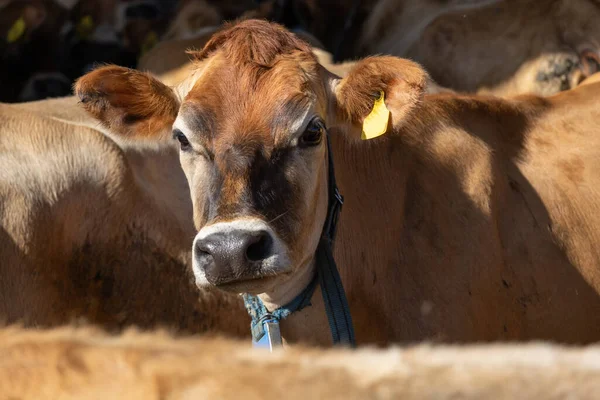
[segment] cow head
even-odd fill
[[[377,97],[384,91],[387,105],[391,112],[390,129],[396,129],[405,122],[423,94],[426,77],[422,69],[412,62],[391,57],[374,57],[363,60],[342,80],[319,65],[309,46],[279,25],[256,20],[247,20],[217,33],[201,51],[193,53],[198,68],[178,97],[172,90],[146,74],[113,66],[100,68],[81,78],[76,86],[76,92],[85,108],[115,134],[133,139],[154,141],[173,136],[180,146],[180,160],[190,185],[197,235],[193,242],[193,266],[198,286],[214,285],[226,290],[256,294],[283,291],[294,297],[310,279],[314,269],[313,257],[320,238],[327,211],[327,129],[343,130],[349,139],[360,139],[363,120],[370,112]]]

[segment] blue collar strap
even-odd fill
[[[266,333],[265,326],[265,322],[274,322],[278,323],[281,320],[286,318],[294,312],[299,311],[306,307],[311,305],[311,299],[317,284],[317,276],[316,274],[307,287],[289,303],[279,308],[271,313],[267,310],[263,303],[258,296],[247,294],[243,294],[244,304],[246,309],[251,318],[251,328],[252,338],[254,343],[259,343]]]
[[[280,320],[284,319],[292,313],[311,305],[310,301],[318,282],[320,286],[331,331],[333,343],[354,347],[355,343],[353,324],[348,304],[339,273],[337,269],[332,250],[339,214],[344,201],[336,185],[333,160],[329,135],[327,133],[328,165],[328,211],[323,230],[322,237],[316,252],[316,266],[317,272],[309,285],[291,302],[270,313],[258,297],[248,294],[243,295],[245,306],[252,320],[251,325],[253,344],[258,347],[266,347],[272,350],[275,343],[280,344],[281,340],[278,324]],[[273,338],[271,332],[275,332]]]

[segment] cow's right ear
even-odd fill
[[[115,66],[103,66],[83,76],[76,82],[74,90],[84,109],[96,119],[112,133],[126,139],[155,141],[170,138],[173,124],[177,116],[179,106],[179,102],[173,90],[149,74],[127,68]]]
[[[412,113],[424,96],[428,77],[427,73],[417,64],[411,61],[390,56],[367,57],[356,63],[345,78],[334,80],[331,86],[334,99],[333,117],[337,125],[345,129],[353,139],[367,139],[387,133],[397,132],[410,118]]]

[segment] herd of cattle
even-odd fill
[[[0,376],[0,398],[81,397],[83,388],[97,388],[115,376],[111,366],[120,365],[122,383],[111,388],[125,398],[208,396],[237,399],[241,390],[251,398],[276,397],[288,386],[297,398],[342,395],[334,389],[346,386],[345,398],[514,398],[516,392],[527,398],[592,398],[600,369],[598,348],[568,349],[553,346],[437,348],[346,351],[295,350],[266,357],[229,342],[170,338],[159,334],[114,338],[87,331],[32,331],[72,324],[89,324],[114,333],[134,325],[145,330],[165,328],[175,335],[213,333],[248,341],[250,321],[239,293],[257,294],[270,310],[286,305],[303,290],[316,272],[315,256],[328,208],[328,157],[333,156],[337,184],[345,198],[333,251],[348,299],[358,344],[383,346],[423,342],[460,343],[543,340],[572,346],[600,342],[600,151],[600,82],[600,3],[595,0],[367,0],[234,1],[183,0],[175,7],[157,1],[43,0],[0,0],[0,100],[14,102],[53,94],[30,82],[75,81],[73,96],[0,105],[0,322],[24,326],[0,331]],[[91,68],[89,60],[65,73],[66,20],[78,34],[87,28],[82,44],[104,43],[108,31],[128,45],[132,60],[112,58],[93,60],[119,64]],[[286,343],[332,345],[323,297],[317,289],[309,306],[280,321]],[[380,137],[364,141],[365,120],[381,95],[389,112]],[[316,376],[331,376],[331,385],[306,387]],[[47,363],[23,376],[14,380],[12,372]],[[282,375],[281,384],[270,381],[276,368]],[[171,17],[146,12],[149,4]],[[162,40],[147,44],[149,32]],[[308,358],[318,367],[308,371]]]

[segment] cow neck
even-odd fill
[[[258,347],[266,347],[271,348],[282,343],[278,323],[293,313],[311,305],[311,300],[318,284],[320,287],[330,328],[333,343],[355,347],[354,329],[345,293],[332,251],[336,232],[337,224],[343,203],[343,197],[340,193],[336,183],[332,150],[328,132],[327,134],[328,182],[328,209],[321,237],[315,253],[315,266],[316,272],[306,288],[290,302],[283,306],[269,312],[259,297],[248,294],[243,295],[245,306],[251,318],[251,329],[253,344]]]

